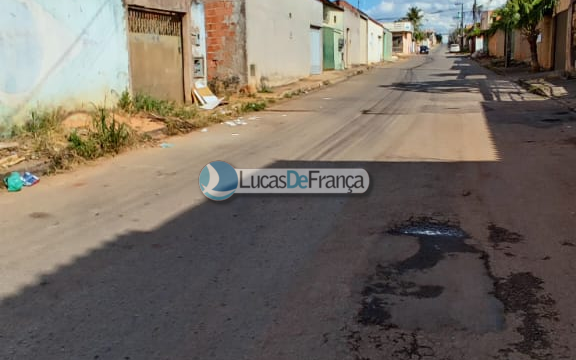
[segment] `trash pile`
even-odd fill
[[[249,124],[242,119],[243,118],[238,118],[237,120],[229,121],[225,121],[227,122],[223,123],[230,127],[243,126]]]
[[[20,149],[20,144],[15,142],[10,142],[8,143],[4,142],[0,142],[0,167],[6,169],[10,167],[18,164],[26,160],[25,156],[21,156],[16,152]]]
[[[195,100],[200,106],[200,108],[207,110],[211,110],[215,108],[221,104],[224,98],[219,98],[212,93],[212,91],[205,85],[203,81],[199,80],[194,83],[193,91],[192,89],[192,94]]]
[[[6,176],[3,181],[6,187],[9,192],[16,192],[21,191],[23,187],[29,187],[34,185],[39,182],[39,178],[36,176],[28,172],[21,174],[18,172],[13,172]]]

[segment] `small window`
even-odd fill
[[[334,16],[334,21],[335,25],[337,22],[337,18],[338,17]]]
[[[204,58],[194,58],[194,77],[197,78],[203,78],[204,76]]]

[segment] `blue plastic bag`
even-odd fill
[[[32,186],[39,182],[39,178],[36,176],[28,172],[25,172],[24,175],[22,175],[23,186]]]

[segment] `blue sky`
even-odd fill
[[[458,0],[447,1],[443,0],[416,0],[412,1],[402,0],[360,0],[360,8],[376,19],[384,21],[392,21],[404,16],[410,6],[416,6],[423,10],[424,16],[424,28],[430,28],[435,30],[440,33],[447,33],[456,27],[458,20],[452,19],[459,16],[461,6],[456,4]],[[505,3],[505,0],[477,0],[477,4],[483,6],[484,9],[494,9]],[[465,23],[472,23],[472,18],[471,12],[474,1],[464,0],[464,17]],[[347,0],[353,5],[358,6],[358,0]]]

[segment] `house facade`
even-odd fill
[[[344,16],[343,23],[345,44],[344,51],[344,64],[346,68],[366,64],[367,58],[367,53],[365,57],[363,55],[367,50],[363,51],[363,43],[366,44],[366,40],[362,41],[361,25],[361,15],[359,10],[348,2],[341,0],[339,0],[334,2],[340,7],[344,9]],[[365,29],[364,34],[367,34],[367,29]]]
[[[368,63],[376,63],[380,62],[384,60],[384,27],[378,22],[372,18],[368,18]]]
[[[323,66],[322,47],[323,3],[316,0],[269,1],[263,0],[205,0],[207,39],[208,79],[217,79],[228,84],[250,84],[258,87],[265,86],[280,86],[310,75],[321,73]]]
[[[3,65],[0,69],[0,125],[5,127],[23,121],[34,108],[60,106],[71,109],[81,109],[94,104],[115,105],[117,99],[123,91],[146,92],[158,97],[181,102],[192,99],[189,90],[194,78],[204,78],[205,53],[202,4],[189,0],[93,0],[58,2],[47,0],[5,0],[0,15],[0,60]]]
[[[531,62],[531,57],[530,46],[528,42],[522,35],[520,30],[514,29],[507,34],[504,30],[499,30],[489,36],[482,36],[482,49],[490,55],[497,57],[505,57],[506,51],[510,52],[510,58],[516,61],[523,62]],[[550,70],[554,69],[554,20],[552,16],[545,16],[540,23],[539,27],[541,32],[537,44],[538,57],[540,65],[545,69]],[[481,20],[480,27],[483,31],[490,29],[495,19],[494,11],[486,11],[481,14]],[[476,50],[479,49],[478,44]]]
[[[323,7],[323,66],[324,70],[344,70],[344,50],[345,46],[344,27],[344,9],[333,3],[328,0],[321,0]]]
[[[574,10],[575,4],[575,0],[559,0],[553,15],[552,28],[554,32],[554,43],[553,64],[555,70],[564,71],[574,71],[576,66],[576,15]]]
[[[391,61],[393,56],[392,47],[393,39],[392,32],[389,30],[383,27],[383,60],[386,61]]]
[[[392,32],[393,40],[393,52],[400,54],[409,54],[414,52],[414,41],[413,39],[414,27],[412,23],[408,21],[397,21],[399,22],[385,23],[381,24]]]

